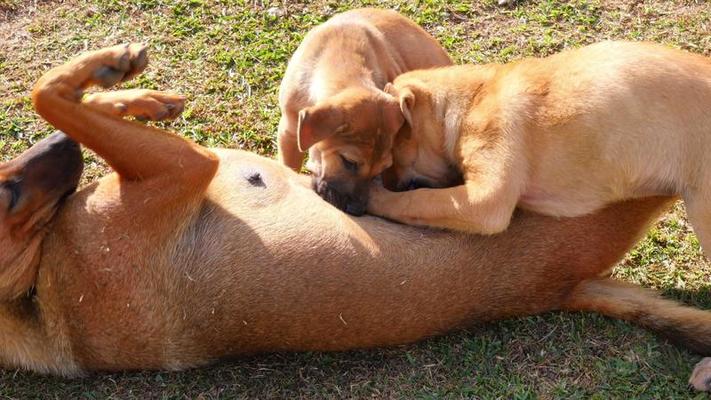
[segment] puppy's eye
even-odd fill
[[[16,205],[19,199],[20,195],[20,189],[19,182],[15,181],[9,181],[2,184],[4,189],[10,191],[11,199],[7,210],[12,210]]]
[[[342,155],[340,155],[343,165],[345,169],[352,173],[357,173],[358,169],[358,163],[351,160],[350,160]]]

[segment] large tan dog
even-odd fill
[[[363,148],[370,147],[389,156],[393,137],[403,123],[397,100],[382,91],[383,87],[402,72],[451,64],[449,57],[436,40],[416,24],[394,11],[374,9],[357,9],[337,15],[308,33],[290,60],[280,88],[279,101],[282,114],[278,134],[279,159],[286,165],[298,171],[302,168],[303,151],[310,150],[308,168],[313,172],[315,189],[322,197],[341,209],[355,215],[362,215],[366,208],[370,177],[378,174],[391,165],[391,160],[378,158]]]
[[[32,100],[40,116],[69,135],[55,134],[13,161],[0,165],[0,364],[71,376],[94,370],[149,369],[178,369],[202,365],[227,356],[273,350],[339,350],[410,342],[477,322],[560,309],[596,311],[642,324],[699,353],[711,355],[711,314],[659,298],[652,292],[604,277],[670,199],[656,198],[620,203],[583,218],[555,219],[522,212],[505,233],[488,238],[394,224],[374,217],[352,218],[323,201],[308,187],[308,180],[273,161],[240,151],[207,150],[173,134],[119,118],[125,114],[150,118],[173,116],[183,107],[181,97],[158,92],[134,91],[98,94],[81,103],[83,90],[96,83],[107,87],[140,71],[146,64],[145,50],[139,45],[113,47],[89,53],[48,72],[35,86]],[[73,194],[81,168],[80,152],[70,137],[96,151],[116,172]],[[704,391],[711,372],[701,363],[693,380]]]
[[[407,73],[397,78],[388,90],[399,97],[408,133],[396,144],[393,167],[386,180],[390,187],[401,188],[413,180],[435,187],[453,184],[448,173],[452,167],[463,173],[463,184],[444,189],[423,189],[400,193],[390,192],[376,186],[369,205],[369,212],[401,222],[487,234],[499,233],[507,227],[516,206],[552,216],[580,216],[622,199],[659,195],[682,195],[692,223],[705,249],[711,249],[711,59],[701,56],[648,43],[605,42],[541,59],[527,59],[506,65],[460,66]]]

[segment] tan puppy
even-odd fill
[[[108,86],[139,72],[147,64],[144,48],[136,45],[113,47],[86,54],[45,74],[32,91],[35,108],[45,119],[104,158],[116,172],[71,195],[82,167],[77,145],[64,134],[53,135],[18,158],[0,166],[0,365],[73,376],[94,370],[149,369],[182,369],[201,365],[229,356],[266,351],[339,350],[407,343],[479,322],[558,309],[596,311],[642,324],[702,354],[711,354],[711,313],[658,298],[651,291],[603,278],[670,199],[656,198],[617,204],[583,218],[555,219],[522,212],[504,234],[488,237],[427,230],[388,222],[374,217],[351,218],[320,199],[308,186],[308,180],[273,161],[237,150],[207,150],[168,132],[120,119],[121,114],[158,118],[182,109],[182,97],[157,92],[131,91],[95,95],[82,104],[82,90],[93,84]],[[699,389],[708,390],[709,369],[702,363],[693,378]]]
[[[451,64],[448,55],[432,37],[416,24],[394,11],[374,9],[358,9],[339,14],[309,32],[290,60],[280,88],[279,101],[282,114],[278,134],[279,160],[296,171],[302,169],[303,151],[310,150],[308,167],[314,175],[314,187],[322,197],[341,209],[355,215],[362,215],[366,209],[369,181],[390,165],[392,140],[402,123],[398,102],[383,92],[382,88],[400,74],[407,71]]]
[[[394,166],[386,175],[386,185],[400,190],[414,180],[425,186],[447,186],[456,182],[449,173],[452,168],[462,172],[464,183],[445,189],[423,189],[400,193],[390,192],[376,186],[369,205],[369,212],[400,222],[488,234],[498,233],[506,229],[516,206],[548,215],[569,217],[587,214],[615,201],[657,195],[681,195],[685,201],[689,216],[704,247],[711,250],[711,80],[711,59],[702,56],[651,44],[623,42],[605,42],[541,59],[527,59],[506,65],[459,66],[427,71],[416,71],[399,76],[388,90],[398,96],[408,126],[394,150]]]

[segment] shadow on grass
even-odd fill
[[[639,387],[650,387],[650,397],[663,398],[687,397],[686,381],[692,365],[699,359],[627,323],[592,314],[547,313],[543,315],[516,319],[478,327],[414,344],[385,349],[351,351],[336,353],[300,353],[259,355],[221,362],[213,366],[178,372],[135,372],[92,375],[86,378],[70,379],[42,376],[25,372],[0,371],[0,397],[20,398],[258,398],[536,398],[540,396],[558,398],[586,398],[598,394],[606,397],[635,396]]]

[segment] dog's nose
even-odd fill
[[[75,188],[79,181],[83,168],[83,161],[79,144],[61,132],[56,132],[36,144],[20,156],[17,160],[22,167],[23,180],[25,185],[31,185],[46,192],[59,192],[64,193]]]
[[[357,193],[351,193],[348,191],[344,190],[338,182],[330,182],[324,179],[315,178],[313,183],[315,191],[325,200],[339,209],[353,216],[362,216],[366,210],[367,197]]]
[[[365,214],[366,208],[364,204],[360,202],[350,202],[346,204],[346,207],[344,211],[349,214],[355,216],[361,216]]]
[[[60,131],[55,131],[54,133],[48,136],[45,140],[47,147],[53,151],[64,152],[68,151],[72,152],[76,152],[80,151],[80,147],[77,142],[73,140],[67,135]]]

